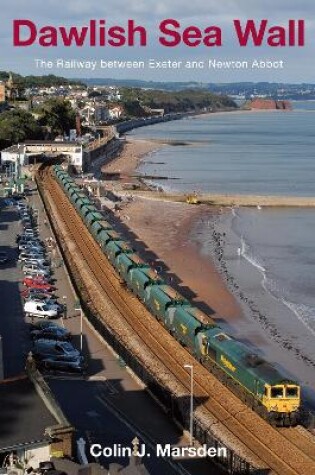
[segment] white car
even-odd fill
[[[34,265],[45,270],[50,271],[50,264],[45,258],[27,257],[29,258],[24,260],[24,265],[27,266]]]
[[[24,235],[27,236],[33,236],[38,235],[38,232],[32,228],[26,227],[24,230]]]
[[[47,280],[50,280],[51,274],[50,276],[50,272],[44,269],[42,269],[38,267],[32,266],[24,266],[22,270],[24,274],[25,277],[30,277],[28,276],[37,277],[41,277]]]
[[[24,251],[20,253],[19,257],[19,261],[22,261],[35,260],[39,263],[46,262],[47,260],[47,259],[44,254],[34,253],[28,252],[24,252]]]
[[[46,298],[48,299],[43,300],[43,299],[32,298],[25,300],[25,304],[27,302],[34,302],[37,304],[42,304],[49,308],[50,310],[54,310],[58,313],[61,313],[63,310],[63,306],[56,301],[57,300]]]
[[[41,245],[29,244],[19,244],[19,250],[22,251],[32,252],[37,253],[41,253],[45,252],[45,250]]]
[[[46,304],[34,301],[26,301],[24,305],[24,311],[26,316],[29,317],[54,318],[55,318],[59,315],[58,314],[57,310]]]
[[[38,262],[33,262],[25,261],[23,266],[22,268],[23,272],[34,272],[43,271],[49,273],[50,273],[50,269],[48,265],[44,266]]]

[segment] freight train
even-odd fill
[[[124,281],[128,289],[135,294],[151,313],[173,336],[182,345],[188,349],[201,364],[214,374],[248,405],[273,425],[288,426],[296,425],[300,417],[301,402],[300,387],[298,383],[285,377],[272,365],[256,354],[247,346],[225,333],[215,321],[197,308],[170,286],[144,261],[136,253],[132,248],[104,217],[60,165],[54,165],[53,170],[55,178],[66,194],[92,236],[99,245],[111,264]]]

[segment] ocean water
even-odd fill
[[[271,112],[215,114],[205,117],[160,124],[136,130],[132,135],[136,137],[185,141],[192,144],[185,146],[167,146],[149,156],[140,167],[140,173],[174,178],[156,183],[166,188],[187,191],[196,190],[210,193],[315,196],[315,103],[295,103],[293,112]],[[315,358],[315,209],[233,208],[222,213],[210,224],[202,220],[191,234],[191,239],[199,243],[202,254],[214,257],[228,284],[253,317],[266,331],[269,337],[279,342],[299,360],[303,360],[314,376]],[[221,232],[222,244],[219,248],[212,232]],[[312,377],[308,374],[304,384],[314,385],[310,381]],[[243,327],[239,336],[246,335],[247,328]],[[303,375],[294,374],[303,381]]]
[[[150,126],[135,130],[131,136],[184,141],[191,143],[185,146],[168,146],[154,154],[140,166],[139,172],[143,174],[170,177],[170,179],[157,182],[161,186],[182,191],[193,191],[238,194],[282,195],[293,194],[299,196],[311,196],[315,194],[315,183],[313,179],[315,172],[314,150],[315,146],[315,132],[314,127],[315,109],[309,110],[295,110],[291,112],[267,111],[252,113],[223,113]]]

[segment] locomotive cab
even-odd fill
[[[269,413],[276,413],[292,418],[296,417],[298,411],[300,406],[300,387],[293,383],[288,383],[272,385],[265,385],[263,400],[263,403]]]

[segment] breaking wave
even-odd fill
[[[241,237],[241,240],[240,255],[245,259],[252,265],[258,269],[264,276],[265,278],[265,274],[266,270],[261,260],[262,259],[257,256],[255,256],[250,247],[245,241],[243,237]]]

